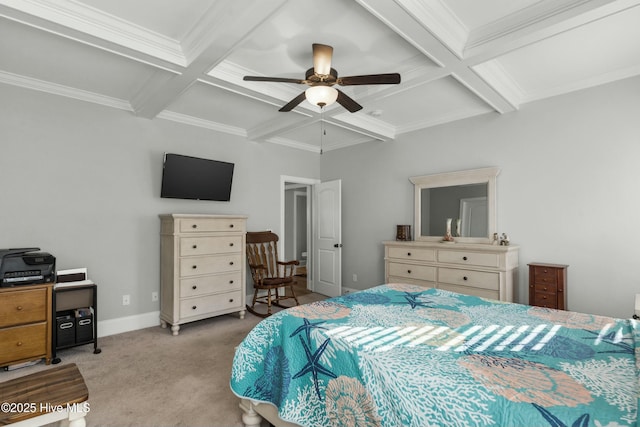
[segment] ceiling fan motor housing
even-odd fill
[[[322,84],[333,85],[337,82],[338,72],[333,68],[330,69],[330,75],[322,75],[316,74],[313,67],[306,71],[305,77],[306,83],[312,86],[316,84]]]

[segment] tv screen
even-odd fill
[[[230,201],[234,164],[220,161],[193,157],[176,154],[165,153],[161,189],[161,198],[170,198],[220,201]]]

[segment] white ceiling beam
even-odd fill
[[[185,91],[199,79],[205,76],[212,68],[225,59],[228,54],[236,45],[244,40],[261,24],[280,8],[288,0],[275,0],[267,2],[256,0],[238,2],[234,0],[221,0],[216,3],[216,8],[208,10],[210,17],[206,20],[211,26],[205,40],[200,46],[191,48],[191,53],[197,56],[192,59],[181,75],[171,77],[160,89],[155,81],[144,87],[141,92],[135,96],[136,102],[132,102],[136,114],[142,117],[153,118],[166,108]],[[216,12],[220,9],[224,10],[224,14]],[[194,47],[199,44],[193,40]]]

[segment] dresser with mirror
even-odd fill
[[[420,176],[409,178],[414,187],[414,227],[415,237],[413,241],[385,241],[385,279],[387,283],[408,283],[510,302],[514,301],[514,288],[517,284],[518,260],[518,247],[497,238],[496,217],[496,180],[500,169],[492,167],[486,168]],[[447,224],[450,225],[451,240],[443,240],[447,231]]]

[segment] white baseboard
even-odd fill
[[[159,311],[155,311],[142,314],[107,320],[99,321],[97,325],[98,331],[98,337],[102,337],[117,334],[160,325]]]
[[[350,288],[346,287],[342,287],[342,295],[350,294],[351,293],[357,292],[360,290],[358,289]]]

